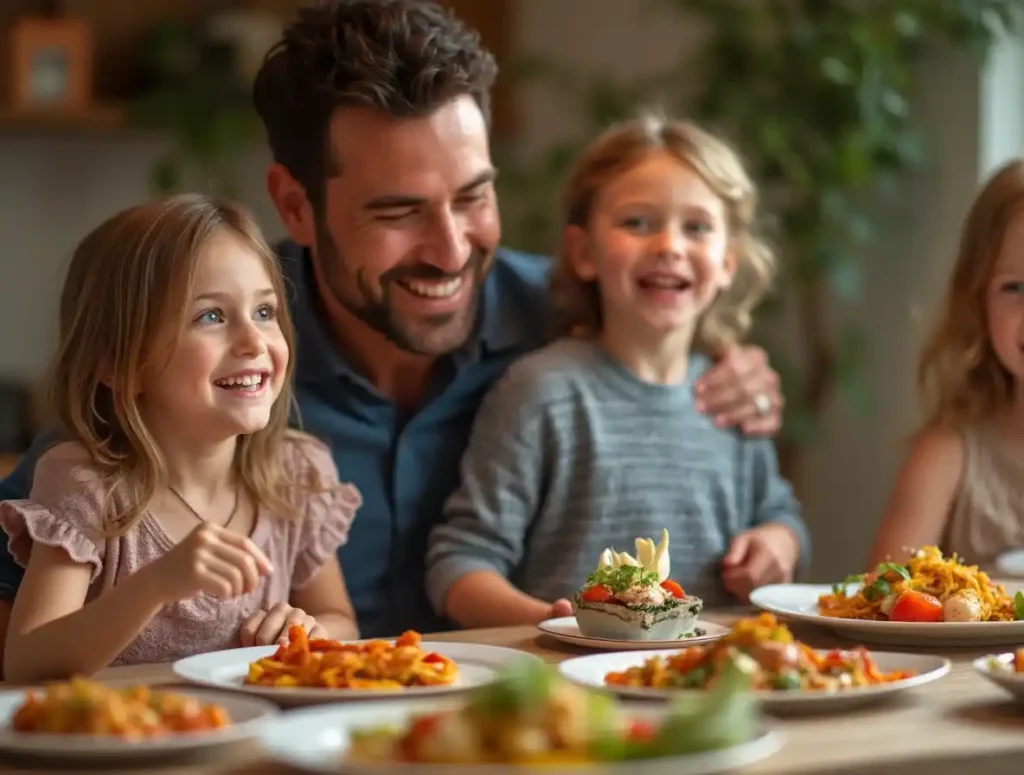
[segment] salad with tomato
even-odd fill
[[[699,598],[687,594],[679,584],[669,579],[660,579],[659,574],[636,565],[620,565],[616,567],[602,567],[590,575],[585,584],[574,596],[574,611],[581,634],[592,637],[627,640],[675,640],[693,634],[697,618],[704,604]]]
[[[506,669],[495,683],[473,689],[464,703],[415,714],[401,728],[370,728],[353,731],[344,761],[357,764],[535,765],[585,765],[673,757],[731,747],[748,741],[756,734],[760,716],[747,677],[739,666],[725,669],[713,688],[700,698],[682,698],[663,715],[627,713],[612,697],[569,683],[541,661],[524,660]]]

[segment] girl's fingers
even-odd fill
[[[255,559],[243,550],[230,545],[221,543],[210,547],[211,553],[223,561],[228,563],[237,569],[241,575],[243,585],[242,591],[246,593],[251,592],[257,588],[262,575]]]
[[[257,633],[262,623],[267,615],[266,611],[260,610],[249,618],[243,625],[240,631],[240,639],[242,647],[247,647],[259,645],[257,638]]]
[[[266,574],[272,572],[272,564],[266,555],[249,537],[224,529],[218,529],[217,534],[220,543],[244,552],[252,557],[261,574]]]
[[[199,569],[201,584],[204,590],[215,597],[228,598],[240,596],[244,592],[246,582],[244,573],[239,567],[216,554],[211,553],[200,562]]]

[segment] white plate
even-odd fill
[[[846,638],[863,642],[918,646],[958,646],[1003,644],[1024,642],[1024,621],[1004,622],[953,622],[917,623],[844,619],[823,616],[818,613],[818,597],[831,592],[831,586],[824,584],[777,584],[764,586],[754,590],[750,597],[751,603],[762,609],[790,619],[810,622],[828,629]]]
[[[672,640],[627,640],[599,638],[582,635],[574,616],[545,620],[537,625],[541,631],[563,642],[588,648],[610,650],[646,650],[664,648],[676,648],[712,642],[730,633],[730,628],[711,622],[698,620],[694,626],[706,634]]]
[[[1015,578],[1024,578],[1024,549],[1015,549],[1006,552],[998,556],[995,561],[995,568],[999,575],[1003,575]]]
[[[437,653],[454,660],[458,668],[458,676],[454,684],[434,686],[405,688],[397,692],[368,690],[254,686],[243,684],[250,663],[276,652],[275,646],[242,648],[196,655],[175,662],[172,669],[175,674],[192,683],[264,697],[280,704],[304,704],[393,697],[397,694],[421,696],[462,692],[472,687],[492,682],[499,671],[518,660],[540,658],[514,649],[466,643],[423,642],[419,645],[424,651]]]
[[[871,653],[882,673],[907,669],[918,674],[908,679],[866,687],[854,687],[835,692],[811,691],[770,691],[758,692],[762,707],[767,710],[796,710],[810,708],[823,711],[867,704],[887,695],[937,680],[947,674],[952,666],[950,660],[934,656],[878,652]],[[630,667],[639,666],[652,657],[669,655],[679,650],[634,651],[591,655],[564,660],[558,667],[560,673],[569,680],[587,687],[597,688],[619,696],[646,699],[670,699],[681,694],[694,694],[703,691],[694,689],[656,689],[606,685],[604,678],[607,673],[623,671]]]
[[[324,706],[286,713],[265,727],[261,736],[262,744],[272,757],[290,766],[306,772],[338,774],[400,773],[406,775],[521,775],[525,768],[508,765],[429,765],[421,764],[355,765],[342,763],[343,752],[347,749],[350,730],[381,725],[404,725],[414,713],[452,705],[438,698],[432,702],[408,699],[385,703],[353,703],[344,705]],[[617,767],[609,766],[599,768],[604,775],[712,775],[745,767],[773,755],[783,745],[780,733],[765,726],[753,740],[731,748],[685,756],[631,761]],[[663,717],[665,706],[648,705],[638,708],[624,704],[626,708],[640,716],[655,719]],[[562,772],[578,775],[582,771],[579,765],[563,768],[547,765],[537,770],[549,775],[557,775]]]
[[[975,659],[972,663],[975,671],[996,685],[1004,689],[1014,696],[1019,702],[1024,702],[1024,673],[1017,673],[1013,671],[1012,664],[1014,657],[1013,652],[995,655],[989,655]],[[998,662],[1005,667],[994,666],[990,664],[993,660]]]
[[[87,758],[118,759],[158,758],[231,743],[256,737],[263,723],[280,713],[275,706],[259,699],[203,690],[185,690],[169,688],[164,691],[189,695],[205,703],[215,703],[224,708],[232,721],[232,726],[222,729],[131,742],[112,737],[14,732],[9,728],[14,714],[27,696],[23,691],[0,692],[0,751],[36,758],[78,760]]]

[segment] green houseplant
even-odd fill
[[[983,60],[1002,34],[1017,30],[1021,0],[653,0],[677,12],[681,23],[703,22],[710,33],[695,62],[692,52],[681,52],[679,64],[640,82],[622,83],[603,77],[585,80],[558,62],[533,59],[523,63],[518,77],[553,85],[564,99],[575,96],[588,120],[588,136],[557,143],[535,158],[525,159],[512,148],[503,149],[502,197],[508,241],[548,252],[556,242],[553,196],[575,153],[599,127],[633,113],[638,106],[656,103],[723,133],[743,154],[761,188],[785,269],[754,333],[782,375],[787,404],[779,451],[787,474],[799,482],[801,448],[815,435],[818,419],[837,394],[864,411],[871,404],[863,379],[867,353],[862,328],[836,322],[835,309],[858,300],[869,251],[864,249],[877,233],[879,196],[898,194],[904,176],[924,162],[927,150],[913,118],[912,96],[930,45],[937,43],[968,49]],[[691,82],[695,71],[706,86],[696,97],[680,98],[676,84]],[[779,311],[794,321],[789,336],[779,335]]]

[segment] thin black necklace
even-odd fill
[[[186,507],[200,522],[207,523],[208,521],[202,517],[182,495],[172,486],[168,485],[168,488]],[[233,508],[227,521],[221,527],[226,529],[230,524],[234,518],[238,510],[240,498],[239,492],[240,488],[235,487],[235,496]]]

